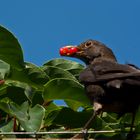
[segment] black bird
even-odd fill
[[[80,82],[84,84],[86,93],[90,100],[93,105],[94,111],[92,118],[88,121],[84,128],[85,129],[89,129],[91,122],[96,116],[102,112],[112,112],[117,113],[120,117],[126,113],[132,113],[132,124],[133,126],[135,115],[135,114],[140,104],[140,69],[134,65],[130,64],[119,64],[117,61],[115,56],[110,48],[98,41],[93,40],[89,40],[85,42],[84,42],[77,46],[67,46],[60,49],[60,54],[63,56],[75,57],[85,62],[86,66],[85,70],[81,72],[80,76],[79,77]],[[131,130],[129,131],[132,131],[132,127],[131,125]]]

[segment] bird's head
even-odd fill
[[[108,60],[113,61],[115,62],[116,60],[115,56],[112,51],[112,50],[107,47],[103,44],[98,41],[92,40],[88,40],[84,42],[77,46],[73,46],[71,45],[60,48],[60,55],[62,56],[66,56],[71,57],[78,58],[85,62],[87,65],[92,63],[92,62],[97,60],[104,59]]]

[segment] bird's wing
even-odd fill
[[[82,71],[79,76],[79,81],[82,83],[91,83],[96,81],[95,74],[91,71],[92,70],[88,67]]]
[[[129,79],[134,80],[138,82],[140,82],[140,69],[139,69],[136,67],[132,65],[124,65],[116,63],[108,62],[102,62],[102,63],[95,65],[91,65],[88,67],[81,73],[79,78],[81,82],[86,83],[99,83],[106,82],[114,80],[122,80]]]
[[[114,64],[114,62],[106,61],[102,60],[104,61],[98,62],[100,63],[96,63],[93,65],[89,65],[90,68],[92,72],[96,73],[96,75],[101,75],[113,73],[127,73],[136,72],[140,72],[140,69],[135,66],[135,65],[130,64],[122,65],[124,64],[119,64],[115,62]]]

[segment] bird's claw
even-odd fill
[[[84,140],[88,140],[88,130],[87,129],[83,129],[82,132]]]

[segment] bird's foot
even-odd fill
[[[88,130],[87,129],[83,129],[82,132],[83,133],[77,134],[76,135],[71,138],[73,139],[81,139],[88,140]]]
[[[84,140],[88,140],[88,130],[87,129],[83,129],[82,132]]]
[[[130,132],[129,134],[128,132],[127,139],[125,140],[135,140],[136,138],[136,136],[135,132]]]

